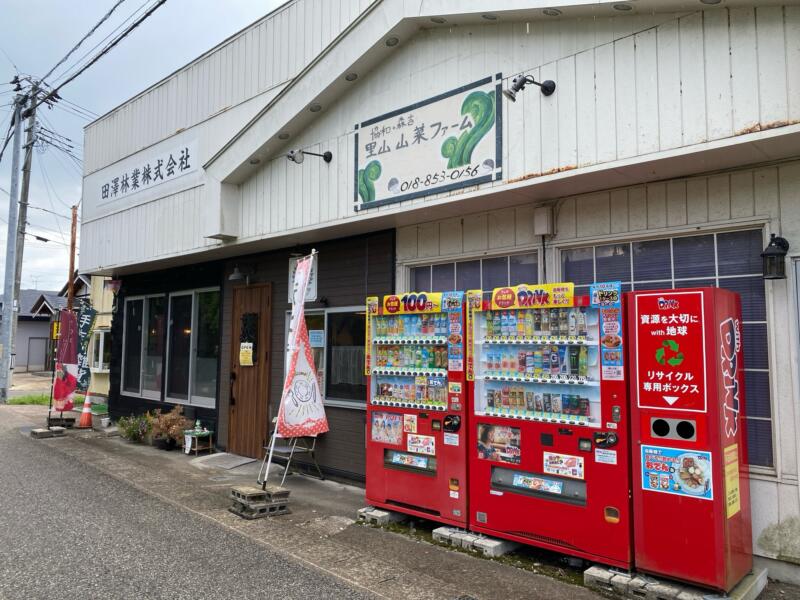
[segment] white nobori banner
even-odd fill
[[[295,272],[292,292],[293,304],[289,332],[288,355],[289,366],[283,390],[277,421],[277,435],[286,438],[317,435],[329,430],[316,372],[309,336],[304,317],[304,301],[316,252],[298,260]]]

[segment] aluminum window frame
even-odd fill
[[[483,261],[498,258],[506,258],[506,281],[510,283],[510,257],[532,254],[536,254],[537,282],[524,282],[528,283],[540,283],[542,279],[544,256],[541,247],[533,246],[516,247],[512,252],[506,251],[489,252],[485,251],[468,253],[462,255],[445,257],[431,257],[427,259],[419,259],[411,261],[405,261],[400,264],[403,270],[404,288],[401,292],[422,291],[431,291],[432,285],[433,267],[439,265],[453,264],[454,286],[457,282],[457,263],[479,260],[479,269],[480,285],[478,289],[482,289],[484,278]],[[409,289],[413,283],[412,269],[430,267],[430,276],[427,290],[415,290]]]
[[[141,295],[126,297],[124,301],[123,314],[123,327],[122,356],[119,389],[120,395],[132,397],[142,398],[142,385],[141,387],[142,377],[141,363],[142,357],[142,341],[144,321],[144,309],[146,296]],[[142,331],[140,331],[140,355],[139,378],[138,392],[131,392],[124,389],[128,355],[127,350],[127,342],[129,333],[128,328],[128,304],[136,301],[142,301],[143,308],[142,317]]]
[[[361,314],[366,318],[365,306],[361,305],[320,308],[305,309],[305,314],[324,314],[324,334],[322,352],[324,362],[323,367],[323,388],[321,392],[324,406],[365,411],[367,406],[366,398],[362,401],[328,397],[327,388],[328,314],[335,313],[348,313]],[[284,381],[288,370],[288,342],[289,326],[291,318],[291,309],[286,311],[284,331]],[[315,366],[319,371],[319,366]]]
[[[196,330],[198,315],[197,295],[206,292],[216,292],[221,295],[221,291],[219,285],[167,293],[167,321],[164,368],[164,384],[162,393],[163,401],[170,403],[214,409],[216,405],[217,397],[211,398],[194,395],[194,376],[196,357]],[[192,300],[190,320],[189,362],[187,399],[176,398],[168,395],[170,374],[171,342],[171,336],[173,323],[172,314],[172,297],[191,296]]]
[[[632,244],[639,242],[655,241],[666,239],[670,240],[670,279],[662,279],[642,280],[637,283],[668,283],[670,288],[674,288],[676,281],[682,284],[694,281],[700,282],[713,280],[718,288],[720,282],[728,279],[757,278],[763,282],[762,272],[731,275],[719,275],[718,235],[738,232],[759,231],[762,238],[762,244],[766,244],[767,234],[765,224],[747,223],[738,227],[706,228],[691,231],[654,233],[646,236],[628,236],[620,235],[620,239],[583,240],[551,246],[556,252],[556,265],[559,278],[563,277],[563,263],[562,256],[565,251],[592,247],[593,279],[597,282],[597,247],[616,244],[625,244],[629,245],[630,267],[630,279],[622,282],[623,286],[627,284],[635,291]],[[714,247],[714,274],[707,276],[675,278],[674,239],[709,235],[713,237]],[[775,421],[776,410],[775,404],[776,400],[775,379],[772,375],[771,365],[775,362],[771,350],[770,324],[767,316],[769,312],[768,299],[768,291],[765,287],[765,320],[742,320],[742,325],[765,325],[767,332],[767,368],[751,368],[745,367],[744,372],[759,372],[768,374],[770,395],[770,417],[743,416],[744,420],[770,421],[771,425],[771,438],[773,466],[768,466],[745,464],[750,473],[764,475],[771,479],[776,476],[779,461]],[[576,287],[588,287],[588,283]]]
[[[102,358],[105,350],[106,338],[110,337],[110,328],[105,327],[95,329],[92,333],[91,359],[90,369],[91,373],[106,374],[110,372],[110,362],[104,364]],[[99,360],[95,363],[95,353],[97,353]],[[110,345],[110,338],[108,342]]]

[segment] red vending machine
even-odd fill
[[[472,530],[627,569],[632,566],[627,388],[625,382],[621,296],[619,282],[593,285],[590,297],[574,297],[572,283],[527,285],[494,289],[490,294],[467,292],[468,330],[472,332],[466,372],[472,388],[468,454],[470,467],[469,526]]]
[[[368,376],[366,484],[366,498],[369,504],[465,528],[467,515],[466,414],[466,388],[464,376],[465,333],[462,291],[441,293],[412,293],[367,299],[366,372]]]
[[[626,295],[630,341],[630,371],[635,559],[637,569],[728,592],[752,568],[752,553],[749,486],[744,469],[746,461],[743,366],[740,329],[741,311],[739,295],[716,287],[630,293]]]

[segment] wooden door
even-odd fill
[[[271,338],[271,283],[235,287],[233,291],[232,312],[232,338],[228,449],[231,453],[261,459],[268,434],[270,354]],[[240,350],[242,341],[253,342],[252,366],[240,365]]]

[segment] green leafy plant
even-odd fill
[[[129,417],[120,417],[117,422],[117,427],[122,437],[128,440],[136,442],[142,442],[151,433],[153,426],[153,418],[148,412],[140,415],[132,415]]]
[[[23,396],[13,397],[8,400],[8,403],[12,405],[49,405],[50,399],[49,395],[45,394],[29,394]]]

